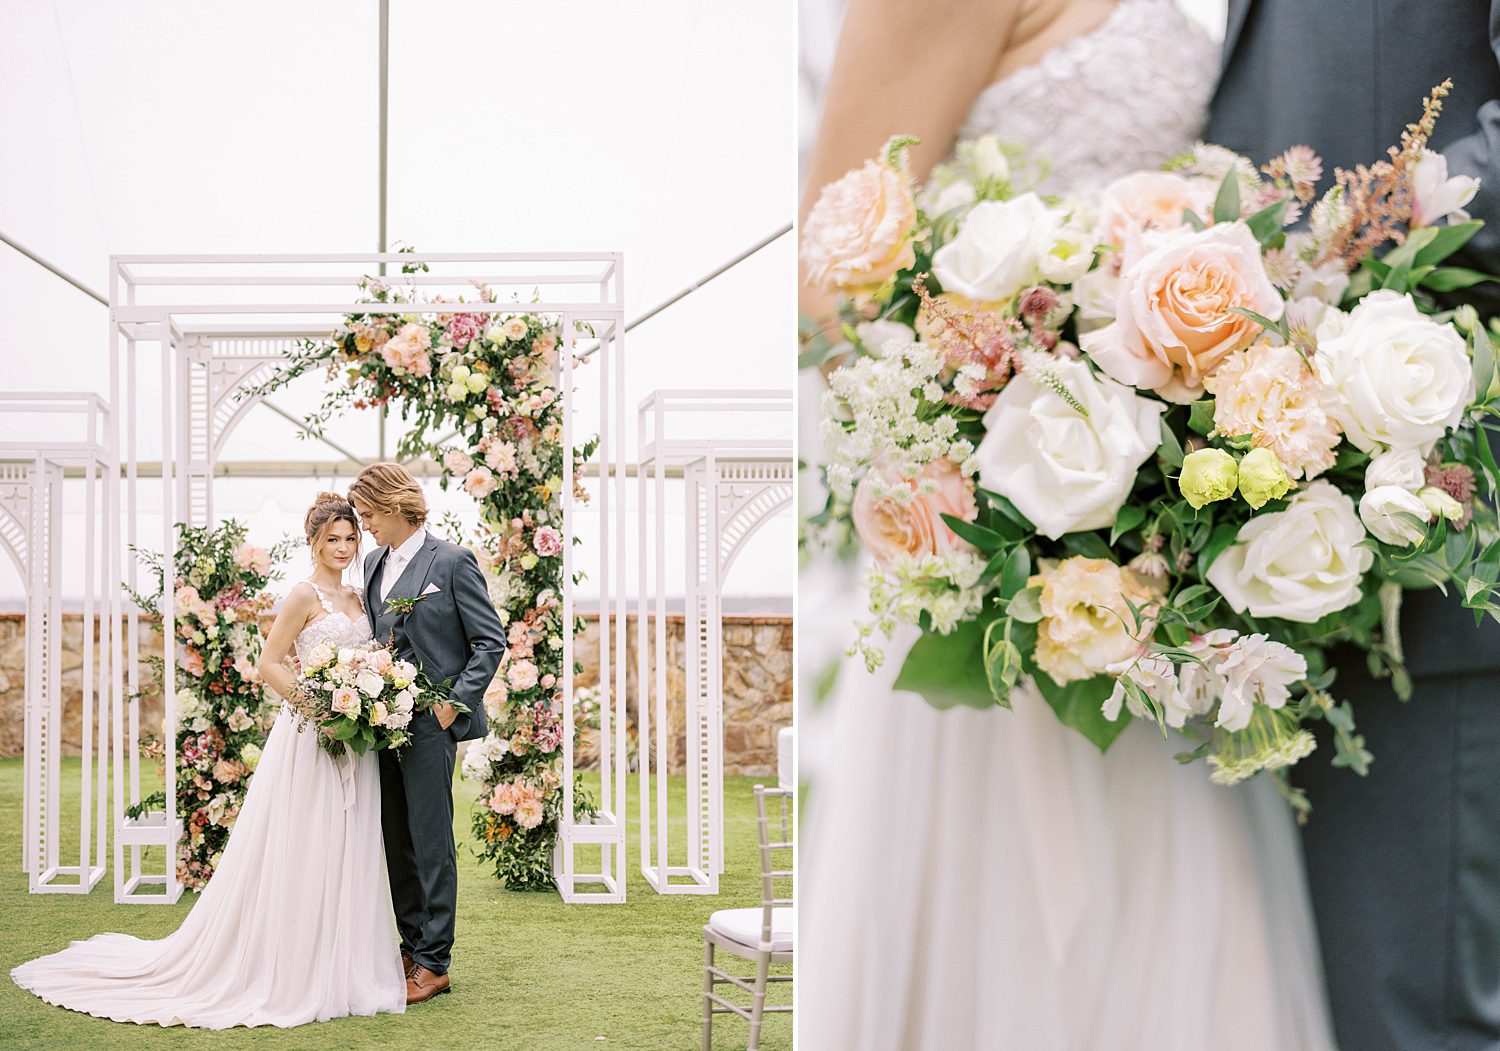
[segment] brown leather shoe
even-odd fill
[[[423,1002],[450,990],[450,980],[447,974],[438,975],[421,965],[416,965],[408,975],[406,983],[406,1003],[410,1005]]]
[[[404,976],[409,978],[416,964],[410,955],[403,951],[401,957],[402,968]]]

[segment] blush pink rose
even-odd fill
[[[191,647],[183,647],[183,653],[182,666],[189,675],[196,677],[203,677],[205,669],[203,657],[199,651]]]
[[[463,488],[472,496],[476,498],[482,498],[494,492],[498,484],[492,472],[484,466],[478,466],[469,472],[463,483]]]
[[[261,576],[269,575],[271,567],[271,559],[269,554],[265,549],[253,546],[248,543],[243,543],[234,551],[233,560],[237,566]]]
[[[1215,191],[1208,183],[1167,172],[1144,171],[1132,173],[1114,181],[1102,191],[1100,199],[1100,236],[1103,241],[1121,248],[1133,243],[1144,231],[1176,229],[1184,226],[1183,211],[1190,210],[1206,222],[1210,215]]]
[[[1203,382],[1229,355],[1252,344],[1262,329],[1258,323],[1234,311],[1242,307],[1274,320],[1281,316],[1285,304],[1265,272],[1259,244],[1244,223],[1236,221],[1194,231],[1188,229],[1146,236],[1135,259],[1127,252],[1116,297],[1114,323],[1080,336],[1081,346],[1106,374],[1121,383],[1154,391],[1169,401],[1187,403],[1203,395]]]
[[[454,474],[466,474],[473,468],[473,460],[467,453],[457,449],[449,449],[444,453],[443,464],[448,471]]]
[[[339,687],[333,691],[331,703],[332,710],[346,716],[354,717],[358,715],[361,709],[361,703],[359,694],[356,690],[346,687]]]
[[[873,479],[868,475],[859,483],[852,505],[853,522],[861,540],[879,562],[888,563],[903,555],[922,556],[969,548],[968,544],[956,535],[940,517],[943,513],[965,521],[973,521],[978,511],[971,483],[965,480],[954,463],[946,458],[928,463],[918,481],[937,482],[938,490],[930,494],[921,492],[917,481],[903,479],[896,472],[877,466],[871,469],[890,485],[905,485],[912,493],[910,500],[903,502],[892,496],[877,496]]]
[[[562,552],[562,542],[560,534],[555,528],[544,526],[536,530],[533,537],[533,545],[536,553],[544,557],[554,557]]]
[[[379,674],[384,675],[391,670],[393,663],[393,658],[390,652],[384,649],[378,649],[371,652],[366,661],[367,667]]]
[[[916,208],[910,180],[905,172],[873,159],[823,188],[802,229],[801,254],[810,283],[846,293],[860,299],[870,296],[899,271],[915,264],[912,236],[916,221]]]
[[[497,786],[489,802],[490,808],[498,814],[507,815],[515,812],[517,801],[517,793],[515,784],[503,783]]]
[[[381,347],[381,355],[386,364],[393,369],[405,369],[418,376],[428,376],[431,371],[431,337],[427,327],[418,323],[407,323]]]
[[[536,664],[528,660],[519,660],[510,664],[507,670],[507,683],[511,689],[519,691],[527,690],[536,686],[539,680],[539,671]]]

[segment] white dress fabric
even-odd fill
[[[237,1026],[292,1026],[347,1015],[405,1012],[405,987],[384,856],[377,761],[374,752],[344,760],[350,775],[346,788],[336,762],[322,749],[312,727],[299,732],[297,715],[283,703],[216,871],[177,931],[159,941],[106,932],[12,969],[15,983],[53,1004],[113,1020],[221,1029]],[[371,639],[367,619],[335,611],[319,590],[325,614],[305,627],[294,642],[299,659],[321,640],[349,646]]]
[[[1334,1047],[1298,836],[1290,809],[1264,777],[1232,788],[1211,784],[1204,763],[1182,766],[1172,760],[1184,745],[1137,721],[1104,753],[1061,723],[1035,690],[1017,690],[1013,710],[938,709],[891,686],[917,633],[913,628],[888,644],[886,664],[872,676],[854,659],[844,662],[831,704],[832,748],[823,770],[812,774],[800,857],[799,1044],[822,1051],[959,1051],[1014,1048],[1032,1051],[1328,1051]],[[1168,0],[1123,0],[1104,24],[982,92],[962,130],[964,138],[990,132],[1055,161],[1048,191],[1097,186],[1132,169],[1153,167],[1190,145],[1200,130],[1218,62],[1217,47]]]

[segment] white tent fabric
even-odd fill
[[[626,5],[578,0],[523,4],[459,0],[391,0],[390,9],[388,237],[426,250],[623,251],[626,258],[626,317],[633,318],[785,224],[792,217],[795,171],[792,4],[745,5],[682,0]],[[262,0],[205,6],[182,0],[38,0],[8,6],[0,53],[0,127],[0,232],[105,294],[109,253],[358,251],[378,248],[378,6],[361,0]],[[793,378],[792,237],[781,239],[630,333],[632,403],[659,387],[790,387]],[[106,309],[9,247],[0,246],[0,386],[10,389],[108,389]],[[218,513],[247,517],[264,543],[296,528],[310,495],[335,479],[221,480],[215,494]],[[766,528],[738,563],[729,591],[745,596],[790,596],[794,567],[789,513]],[[224,460],[331,460],[337,453],[297,438],[292,424],[258,408],[230,441]],[[369,458],[378,451],[376,415],[353,412],[329,428],[331,438]],[[12,567],[0,562],[0,608],[15,608],[21,589]],[[315,383],[276,396],[293,413],[316,403]],[[447,494],[434,503],[465,514],[468,500]]]

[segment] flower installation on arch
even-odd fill
[[[177,571],[170,592],[175,617],[177,809],[185,830],[177,852],[177,877],[186,888],[200,891],[210,878],[236,819],[274,715],[256,667],[263,643],[258,617],[269,610],[274,598],[265,589],[277,575],[272,567],[291,552],[289,541],[268,550],[248,544],[244,525],[232,519],[213,529],[177,524]],[[152,674],[140,693],[158,692],[163,682],[164,656],[145,657]],[[155,573],[159,595],[166,584],[161,555],[134,549],[140,561]],[[165,793],[158,791],[127,811],[131,818],[165,805]],[[161,737],[146,740],[143,751],[161,765],[165,752]],[[160,614],[157,598],[130,594],[141,610]]]
[[[315,368],[325,369],[329,381],[321,407],[306,421],[312,430],[342,411],[392,405],[412,426],[397,449],[398,459],[429,455],[442,467],[441,486],[459,486],[479,503],[480,525],[468,542],[486,576],[492,601],[508,631],[509,645],[484,699],[491,732],[471,745],[463,764],[463,775],[481,787],[472,822],[476,853],[510,889],[546,889],[552,886],[551,860],[563,803],[561,787],[563,636],[578,626],[563,624],[562,435],[564,401],[559,385],[560,336],[555,320],[523,309],[442,314],[424,313],[418,292],[366,278],[363,302],[410,304],[411,310],[394,314],[352,311],[326,340],[306,341],[270,381],[244,395],[264,394]],[[580,817],[593,813],[590,798],[575,784],[575,810]],[[491,307],[496,301],[490,288],[475,285],[477,302]],[[458,435],[439,447],[430,436],[449,428]],[[576,463],[592,455],[593,443],[574,451]],[[575,483],[573,500],[585,502],[588,495]]]
[[[840,294],[843,363],[832,374],[824,408],[829,504],[809,522],[812,538],[839,543],[852,529],[870,556],[869,613],[852,648],[873,668],[898,624],[922,628],[895,684],[941,705],[1010,706],[1013,689],[1034,687],[1066,724],[1106,749],[1133,716],[1186,735],[1182,760],[1206,758],[1212,780],[1228,785],[1268,770],[1301,815],[1310,804],[1284,777],[1315,745],[1306,723],[1322,718],[1333,727],[1334,763],[1363,773],[1371,760],[1347,702],[1337,703],[1326,649],[1345,642],[1366,650],[1373,670],[1410,695],[1397,626],[1402,588],[1446,585],[1480,616],[1500,616],[1500,551],[1494,507],[1500,481],[1485,422],[1500,412],[1500,383],[1492,338],[1473,308],[1438,301],[1490,277],[1446,262],[1481,227],[1462,211],[1478,181],[1455,174],[1427,143],[1450,84],[1439,85],[1386,160],[1337,173],[1321,197],[1322,160],[1307,146],[1295,146],[1263,166],[1204,142],[1158,171],[1128,173],[1091,199],[1059,200],[1031,190],[1043,165],[990,136],[962,144],[924,188],[912,185],[902,140],[823,190],[803,229],[802,258],[813,280]]]

